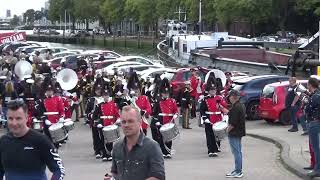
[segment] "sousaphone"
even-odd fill
[[[58,81],[62,89],[67,91],[72,89],[77,86],[78,81],[78,77],[75,71],[71,69],[66,68],[58,72],[57,77],[56,75],[57,83]]]
[[[224,87],[226,84],[227,79],[224,72],[220,70],[216,69],[214,69],[210,71],[206,74],[205,79],[205,83],[207,83],[209,76],[211,73],[214,73],[216,79],[220,78],[222,83],[222,87]]]
[[[30,76],[32,74],[33,70],[32,66],[29,62],[22,60],[20,60],[20,61],[16,63],[14,70],[15,74],[19,77],[20,80],[23,80],[26,76]]]

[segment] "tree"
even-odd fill
[[[48,16],[51,21],[59,21],[62,14],[63,2],[63,0],[49,0],[49,4],[50,4],[48,12]]]
[[[23,14],[25,22],[28,23],[33,23],[35,19],[35,10],[33,9],[29,9]]]
[[[74,5],[74,11],[73,9],[74,15],[77,19],[78,20],[83,22],[85,21],[87,22],[86,27],[87,30],[89,27],[89,21],[94,21],[98,19],[99,17],[100,4],[100,0],[90,0],[92,1],[84,0],[75,0],[77,1],[73,1]]]
[[[272,0],[272,7],[273,13],[272,13],[274,21],[278,22],[278,25],[281,31],[283,36],[285,35],[286,24],[289,16],[291,13],[295,11],[296,0]]]
[[[44,15],[42,11],[35,11],[35,20],[39,20],[43,18],[41,17],[44,17]]]
[[[20,24],[20,20],[18,16],[16,15],[14,15],[10,22],[10,25],[13,26],[18,26]]]

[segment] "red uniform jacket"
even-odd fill
[[[114,124],[119,117],[120,117],[119,112],[119,110],[115,102],[113,101],[108,101],[110,102],[103,103],[100,105],[101,115],[102,116],[110,116],[107,118],[101,118],[102,121],[104,126],[106,126]]]
[[[151,105],[149,101],[147,96],[143,95],[141,96],[139,96],[137,100],[135,102],[138,107],[142,110],[146,111],[145,116],[146,117],[150,116],[152,112]],[[146,122],[142,121],[142,129],[146,129],[148,128],[148,124]]]
[[[216,102],[219,102],[222,106],[227,107],[227,103],[225,101],[222,96],[218,95],[215,95],[217,96],[207,98],[205,101],[208,108],[208,112],[211,112],[215,114],[209,114],[210,119],[209,117],[210,122],[214,124],[215,123],[221,121],[223,116],[222,117],[223,113],[219,109],[218,103]]]
[[[70,99],[71,100],[69,97],[62,97],[62,98],[64,105],[65,114],[65,118],[72,118],[71,103]]]
[[[174,114],[178,113],[178,110],[177,105],[174,99],[170,98],[168,98],[168,99],[160,101],[159,104],[160,102],[160,107],[161,113],[168,114]],[[163,124],[167,124],[168,123],[172,120],[173,116],[162,116],[163,118]]]
[[[31,98],[27,98],[26,101],[28,109],[28,117],[27,126],[30,127],[31,127],[33,114],[34,114],[35,104],[35,100],[31,100]]]
[[[48,115],[48,120],[52,123],[56,123],[60,120],[58,119],[65,116],[64,108],[64,104],[62,98],[59,96],[52,96],[54,97],[44,99],[44,105],[46,109],[46,112],[58,112],[58,114],[56,115]]]
[[[190,86],[191,88],[190,95],[195,98],[198,96],[197,90],[198,82],[199,81],[196,76],[191,76],[190,81]]]

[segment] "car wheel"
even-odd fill
[[[253,101],[252,103],[251,101],[247,107],[246,111],[247,115],[247,119],[250,120],[257,120],[259,118],[258,111],[259,102],[257,101]]]
[[[289,110],[286,109],[284,110],[280,113],[279,122],[284,125],[290,125],[291,123],[290,113]]]

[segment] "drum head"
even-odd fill
[[[55,130],[63,128],[63,124],[59,123],[58,123],[51,125],[49,128],[49,130]]]
[[[65,126],[69,126],[74,124],[74,122],[72,121],[68,121],[64,123]]]
[[[227,128],[228,124],[225,122],[222,121],[218,122],[212,125],[214,126],[212,128],[215,130],[222,130]]]
[[[114,130],[118,128],[118,126],[116,125],[111,125],[104,127],[103,130],[104,131]]]
[[[70,118],[68,118],[63,121],[66,122],[71,121],[72,123],[72,119]]]
[[[160,131],[170,129],[171,129],[176,125],[173,123],[169,123],[162,125],[160,129]]]

